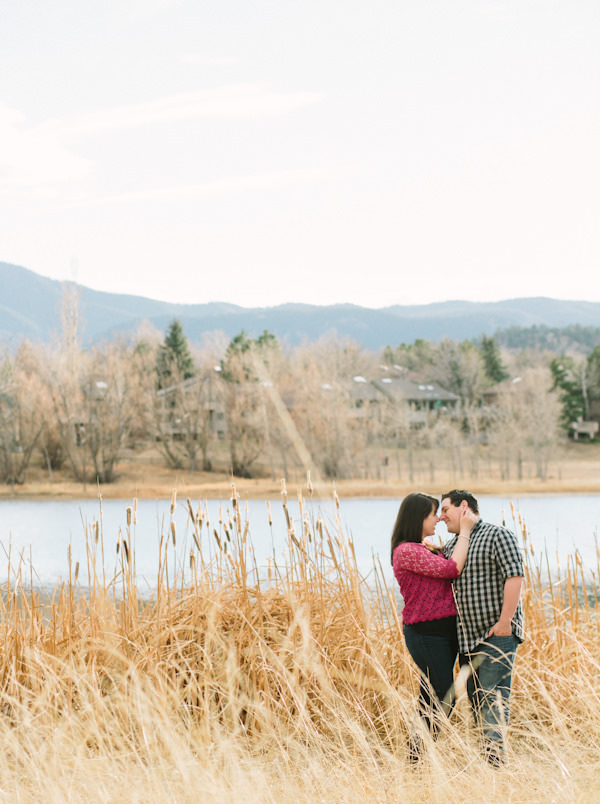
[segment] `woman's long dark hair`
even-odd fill
[[[418,492],[409,494],[402,500],[394,526],[391,539],[391,560],[393,564],[393,552],[401,542],[412,542],[421,543],[423,536],[423,522],[430,514],[437,511],[439,504],[437,499],[427,494]]]

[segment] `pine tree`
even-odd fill
[[[585,418],[586,406],[581,380],[583,373],[575,360],[569,356],[561,356],[553,359],[550,364],[550,368],[553,379],[552,391],[558,389],[561,394],[561,402],[562,406],[561,423],[566,432],[571,432],[571,424],[581,418]]]
[[[158,388],[166,388],[171,384],[185,380],[194,376],[195,372],[194,362],[189,348],[189,344],[179,320],[175,318],[170,324],[162,344],[159,349],[157,359],[157,368]]]
[[[495,338],[483,335],[480,350],[483,358],[485,374],[489,381],[494,384],[501,382],[509,377],[506,367],[502,361],[501,354]]]

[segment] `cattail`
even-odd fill
[[[309,542],[312,542],[312,536],[310,528],[310,519],[308,515],[309,514],[306,514],[303,521],[305,532],[305,534]]]
[[[176,503],[176,499],[177,493],[176,489],[173,489],[172,492],[170,508],[170,514],[173,515],[175,511]]]

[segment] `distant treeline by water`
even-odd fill
[[[587,354],[600,344],[600,327],[591,326],[573,325],[561,327],[554,327],[538,324],[529,327],[509,326],[511,327],[496,330],[495,337],[499,345],[511,350],[522,349],[530,349],[543,351],[562,352],[578,351]]]

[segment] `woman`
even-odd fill
[[[404,601],[403,626],[405,641],[409,652],[422,673],[417,710],[434,738],[438,731],[440,711],[449,714],[453,705],[453,672],[458,650],[456,630],[456,610],[450,581],[460,574],[465,564],[469,543],[469,535],[477,518],[467,509],[461,514],[459,538],[451,557],[447,559],[433,548],[422,543],[433,536],[437,522],[438,501],[432,496],[422,493],[413,493],[406,496],[402,501],[393,530],[391,542],[391,555],[394,572]],[[411,738],[411,759],[417,759],[419,740]]]

